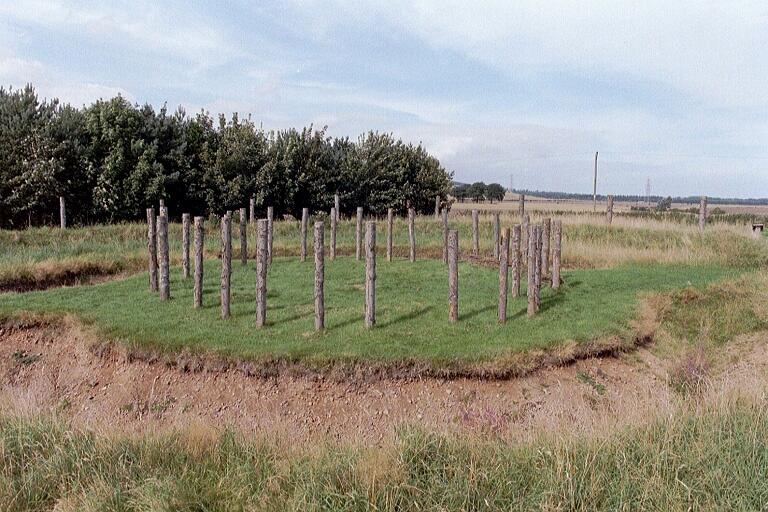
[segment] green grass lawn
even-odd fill
[[[443,263],[436,260],[377,262],[377,325],[369,331],[362,326],[364,263],[345,257],[326,263],[326,330],[318,334],[313,329],[313,264],[293,258],[276,258],[268,273],[268,327],[259,330],[255,326],[255,270],[252,261],[247,268],[233,261],[232,318],[225,320],[219,319],[219,261],[206,261],[204,309],[192,309],[192,279],[182,280],[179,268],[174,268],[171,275],[172,300],[164,303],[148,291],[146,272],[123,280],[92,286],[51,289],[46,291],[0,295],[0,315],[7,316],[23,311],[63,314],[73,313],[108,336],[134,346],[173,351],[185,348],[248,359],[298,361],[312,367],[341,362],[422,363],[435,367],[489,362],[504,356],[536,349],[554,348],[571,340],[582,342],[609,335],[626,333],[642,292],[703,285],[732,273],[723,267],[637,266],[598,270],[575,270],[564,273],[566,284],[557,294],[548,288],[542,290],[542,311],[533,319],[526,318],[526,297],[510,299],[507,325],[496,323],[497,270],[460,263],[460,316],[458,324],[447,323],[447,274]]]

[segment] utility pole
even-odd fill
[[[596,211],[596,191],[597,183],[598,161],[598,152],[595,153],[594,168],[593,193],[593,212]]]
[[[646,184],[646,204],[649,208],[650,204],[651,188],[651,183],[650,178],[648,178]]]

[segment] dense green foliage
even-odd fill
[[[478,510],[763,510],[768,495],[768,420],[763,403],[742,402],[719,409],[711,406],[650,420],[649,424],[621,430],[606,439],[567,436],[563,439],[540,438],[533,442],[457,438],[412,428],[402,429],[392,447],[365,448],[321,445],[306,454],[288,452],[267,441],[245,440],[230,432],[202,437],[182,434],[136,437],[109,436],[71,428],[59,422],[23,419],[0,419],[0,501],[8,512],[48,510],[119,511],[160,510],[262,510],[415,511]]]
[[[370,132],[355,140],[328,137],[324,129],[307,128],[265,132],[248,119],[218,117],[217,121],[205,111],[190,117],[181,108],[171,114],[164,105],[158,112],[148,105],[133,105],[120,96],[78,109],[39,99],[31,86],[18,90],[0,89],[0,228],[51,223],[58,215],[58,196],[66,197],[69,222],[82,223],[143,219],[145,209],[163,198],[173,217],[183,211],[198,215],[223,212],[246,206],[254,196],[260,213],[270,204],[277,214],[300,215],[303,206],[315,211],[329,210],[335,193],[340,194],[343,213],[351,213],[361,204],[371,213],[383,213],[390,207],[402,212],[408,203],[420,212],[431,212],[436,194],[444,198],[449,191],[451,175],[423,147],[405,143],[389,134]]]
[[[495,201],[503,201],[506,191],[503,186],[497,183],[486,184],[483,182],[476,182],[470,185],[457,183],[453,186],[452,195],[461,202],[467,199],[477,202],[488,200],[492,203]]]

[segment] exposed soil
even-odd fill
[[[639,422],[643,416],[667,407],[671,398],[664,365],[644,349],[621,358],[585,359],[567,367],[547,368],[525,378],[492,381],[472,379],[412,379],[341,382],[323,378],[280,376],[272,378],[250,377],[240,371],[207,369],[191,373],[159,361],[134,360],[117,345],[101,342],[70,319],[61,324],[7,324],[0,329],[0,405],[21,413],[61,414],[77,425],[133,432],[199,425],[215,428],[231,427],[241,431],[298,442],[318,439],[376,444],[391,438],[396,428],[404,423],[421,423],[433,430],[448,432],[472,431],[480,434],[524,437],[546,431],[593,431],[601,425]]]

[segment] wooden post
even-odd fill
[[[268,227],[266,219],[262,219],[257,222],[257,241],[256,264],[256,327],[263,327],[266,322],[266,305],[267,283],[267,271],[268,261],[267,257],[268,251]]]
[[[148,255],[148,260],[149,282],[151,292],[158,292],[158,271],[157,248],[157,232],[155,212],[154,208],[149,208],[146,210],[148,229],[147,245]]]
[[[506,323],[506,318],[508,291],[508,268],[509,242],[510,232],[509,228],[505,228],[501,237],[499,260],[499,285],[498,308],[498,319],[499,323]]]
[[[66,219],[66,215],[65,198],[62,196],[59,197],[60,215],[60,228],[62,229],[66,229],[67,223]]]
[[[528,239],[530,232],[530,218],[528,214],[523,216],[522,222],[521,243],[523,258],[527,262],[528,252]]]
[[[527,244],[528,246],[527,253],[527,315],[530,317],[534,316],[536,312],[535,285],[536,251],[536,245],[535,226],[529,225],[528,229]]]
[[[190,275],[189,254],[190,256],[190,242],[189,238],[190,232],[190,214],[184,213],[182,216],[182,273],[184,279],[188,279]]]
[[[157,232],[159,259],[159,286],[160,298],[165,301],[170,299],[169,266],[168,226],[168,220],[166,216],[162,215],[157,217]]]
[[[606,216],[607,224],[610,225],[612,224],[613,213],[614,203],[614,196],[612,195],[608,195],[607,197]]]
[[[443,260],[444,264],[448,264],[448,253],[447,255],[448,247],[448,212],[447,208],[443,208],[442,212],[442,216],[443,242]]]
[[[704,231],[707,218],[707,196],[702,196],[700,201],[699,216],[698,222],[699,224],[699,229],[702,233]]]
[[[302,208],[301,231],[301,261],[304,262],[306,261],[307,251],[307,234],[309,218],[309,208]]]
[[[535,300],[536,312],[538,312],[540,308],[540,297],[542,278],[542,259],[543,231],[542,226],[538,225],[536,228],[536,240],[535,238],[536,247],[535,292]]]
[[[478,210],[473,209],[471,213],[472,217],[472,252],[473,256],[478,257],[479,255],[479,227],[478,214]]]
[[[494,213],[494,220],[493,231],[494,243],[493,252],[495,260],[499,262],[500,236],[500,217],[499,213]]]
[[[413,208],[409,208],[408,213],[408,221],[409,243],[409,257],[411,262],[416,262],[416,249],[415,226],[415,211]]]
[[[522,194],[519,194],[518,207],[518,213],[522,223],[522,220],[525,215],[525,194],[520,193]]]
[[[449,322],[454,323],[458,321],[458,255],[459,251],[458,244],[458,230],[450,230],[448,234],[448,314]]]
[[[330,240],[330,249],[329,249],[331,261],[334,261],[336,257],[336,231],[337,229],[338,213],[334,206],[332,209],[331,207],[330,220],[331,227]]]
[[[541,256],[541,275],[547,275],[549,271],[550,252],[551,236],[551,218],[545,218],[542,222],[542,233]]]
[[[521,225],[514,225],[512,233],[512,297],[518,297],[520,293],[521,261]]]
[[[334,203],[336,219],[337,223],[340,219],[340,200],[339,195],[337,192],[334,196]]]
[[[376,270],[376,227],[375,222],[370,221],[366,223],[365,244],[365,264],[366,268],[365,285],[365,297],[364,324],[366,328],[372,328],[375,324],[375,292]]]
[[[355,241],[356,246],[355,253],[356,260],[359,261],[362,256],[362,234],[363,212],[363,207],[357,207],[356,214]]]
[[[204,269],[203,265],[204,259],[204,217],[197,215],[194,219],[194,255],[195,261],[193,302],[194,308],[201,308],[202,306]]]
[[[434,213],[436,221],[438,218],[439,220],[441,199],[439,195],[435,197],[435,208]]]
[[[239,228],[240,250],[241,264],[246,267],[248,258],[247,227],[247,211],[245,207],[239,209]]]
[[[552,268],[552,278],[551,285],[554,290],[558,289],[561,283],[561,258],[562,236],[562,224],[560,220],[554,220],[554,244]]]
[[[387,261],[392,261],[393,255],[393,216],[394,216],[392,208],[388,208],[387,215]]]
[[[273,257],[273,240],[274,218],[274,210],[272,206],[268,206],[267,209],[268,233],[268,263],[271,264]]]
[[[165,216],[168,218],[168,210],[165,204],[165,203],[164,199],[159,199],[159,204],[158,215]]]
[[[256,222],[256,201],[254,197],[251,197],[249,203],[249,220],[251,224],[257,223]]]
[[[220,294],[221,318],[226,320],[230,315],[230,296],[231,274],[231,219],[227,214],[221,218],[221,265]]]
[[[324,306],[324,241],[323,222],[317,221],[314,226],[314,245],[315,267],[314,293],[315,309],[315,330],[319,331],[324,329],[324,315],[325,311]],[[332,219],[332,224],[336,221]]]
[[[597,211],[596,210],[596,189],[597,185],[598,163],[598,152],[595,153],[594,166],[594,170],[593,193],[593,212]]]

